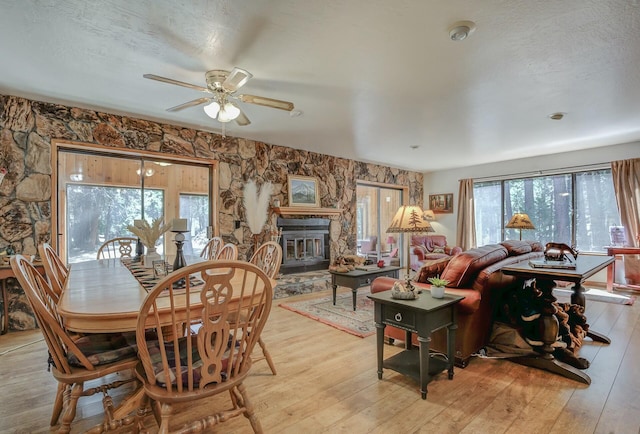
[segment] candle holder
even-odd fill
[[[176,256],[174,260],[173,265],[172,271],[175,271],[186,266],[187,264],[183,252],[183,246],[185,238],[183,233],[187,231],[171,231],[175,233],[174,240],[176,247]],[[180,279],[174,283],[174,286],[181,287],[185,286],[185,279]]]
[[[141,238],[137,238],[135,254],[135,256],[133,259],[134,262],[140,262],[142,261],[142,257],[144,254],[144,246],[140,239]]]
[[[185,238],[183,231],[173,231],[175,234],[174,241],[176,245],[177,250],[176,251],[176,256],[174,260],[173,267],[173,271],[185,267],[187,264],[183,252],[183,246]]]

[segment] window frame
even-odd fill
[[[559,176],[568,176],[570,179],[571,200],[570,201],[570,235],[571,239],[570,244],[576,246],[578,235],[578,207],[579,203],[578,193],[578,182],[577,178],[581,174],[592,172],[607,171],[611,175],[611,167],[607,164],[598,164],[589,166],[561,169],[543,172],[539,171],[535,173],[519,174],[515,174],[498,177],[490,177],[474,179],[474,198],[477,199],[476,194],[476,189],[478,185],[485,184],[498,183],[500,190],[500,241],[505,241],[506,231],[505,225],[510,217],[505,215],[506,209],[506,200],[505,196],[508,192],[506,190],[505,185],[512,181]],[[599,254],[607,251],[604,247],[602,250],[592,250],[590,245],[590,250],[582,250],[585,252],[595,253]],[[475,229],[477,240],[482,240],[482,234],[478,234],[477,224]],[[476,206],[474,210],[474,216],[476,221],[479,219]],[[515,210],[514,208],[513,212],[527,212],[524,210]],[[617,202],[615,209],[617,211]]]
[[[208,193],[210,198],[209,205],[210,224],[213,228],[212,236],[219,236],[219,226],[218,222],[219,202],[218,161],[209,159],[168,154],[150,151],[118,148],[90,143],[56,139],[52,139],[51,144],[51,182],[52,186],[51,193],[51,234],[50,243],[58,252],[61,257],[66,258],[66,251],[62,246],[66,245],[60,241],[65,229],[61,225],[60,210],[59,211],[60,200],[59,195],[63,193],[64,187],[58,184],[58,161],[60,152],[70,152],[116,158],[123,158],[135,160],[148,160],[185,165],[207,166],[209,173],[209,184]],[[40,243],[40,239],[35,242]]]

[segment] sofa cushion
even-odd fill
[[[506,248],[509,256],[514,256],[523,254],[531,252],[532,248],[531,244],[526,241],[514,240],[509,240],[499,243]]]
[[[475,278],[478,272],[485,267],[503,259],[508,256],[507,249],[499,244],[493,244],[471,249],[452,257],[447,266],[440,277],[449,281],[448,287],[458,288],[467,286],[470,281]]]
[[[424,283],[428,283],[428,278],[433,277],[439,276],[444,270],[447,265],[451,259],[450,255],[442,258],[434,260],[425,261],[423,265],[418,272],[414,280],[418,282]]]

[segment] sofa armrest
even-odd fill
[[[417,260],[418,261],[424,261],[425,259],[426,254],[428,253],[425,247],[423,246],[418,245],[415,245],[411,246],[411,251]]]
[[[446,246],[445,249],[445,251],[448,255],[453,256],[457,255],[458,254],[463,252],[462,248],[458,246]]]
[[[378,277],[371,282],[371,287],[370,289],[371,293],[376,293],[388,290],[390,290],[398,279],[393,278],[384,276],[382,277]]]

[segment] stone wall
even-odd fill
[[[247,180],[254,179],[259,186],[268,181],[275,185],[272,199],[279,199],[283,205],[287,205],[287,175],[292,174],[317,177],[321,181],[319,186],[321,207],[335,207],[343,210],[341,217],[332,217],[331,232],[331,257],[356,251],[356,181],[360,180],[407,186],[410,192],[409,203],[422,205],[423,191],[423,177],[420,173],[361,162],[239,138],[112,114],[30,100],[18,97],[0,95],[0,166],[9,170],[0,187],[0,249],[11,244],[17,253],[35,254],[37,244],[51,240],[51,172],[50,156],[52,139],[63,139],[107,146],[210,159],[219,161],[219,231],[225,241],[237,244],[242,258],[250,252],[253,240],[244,218],[242,202],[242,187]],[[271,213],[267,222],[275,229],[277,216]],[[235,229],[235,221],[243,222],[239,229]]]

